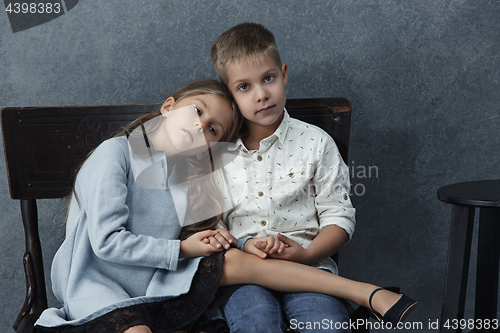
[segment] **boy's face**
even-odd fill
[[[267,56],[260,62],[254,61],[235,63],[227,68],[228,86],[242,114],[246,120],[250,131],[256,127],[268,129],[274,131],[279,125],[282,119],[286,98],[285,87],[287,83],[287,65],[278,66],[272,57]]]

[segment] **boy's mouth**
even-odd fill
[[[257,113],[264,113],[275,107],[275,105],[272,105],[264,107],[257,111]]]

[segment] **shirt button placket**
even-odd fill
[[[268,207],[267,206],[267,201],[264,195],[264,191],[260,191],[258,192],[257,193],[260,210],[259,214],[261,219],[260,223],[263,228],[264,230],[267,224],[268,224],[266,220],[267,218]],[[256,164],[259,171],[259,185],[264,186],[266,186],[265,165],[265,163],[258,163],[263,161],[263,157],[261,155],[257,155],[256,160],[257,160]]]

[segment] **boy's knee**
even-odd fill
[[[282,309],[279,301],[272,292],[262,287],[253,285],[244,285],[233,293],[227,302],[223,307],[223,312],[231,332],[260,332],[272,333],[283,332],[285,327],[282,316]]]

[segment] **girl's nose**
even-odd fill
[[[201,132],[203,131],[203,127],[205,127],[200,123],[202,122],[198,119],[195,123],[195,132]]]

